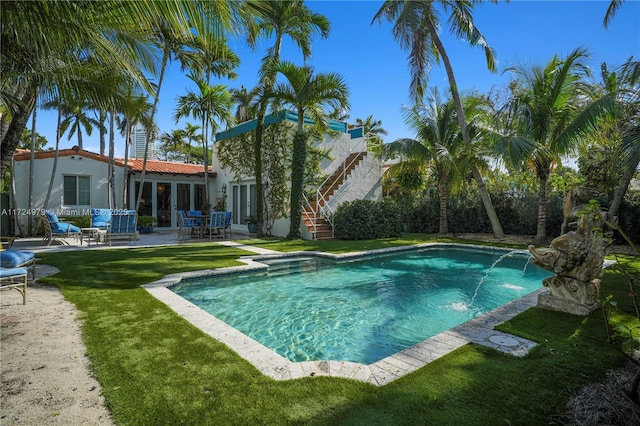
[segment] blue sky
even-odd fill
[[[492,88],[504,88],[510,77],[501,71],[512,63],[544,64],[556,54],[563,56],[578,47],[587,47],[591,55],[590,64],[595,78],[599,78],[600,62],[605,61],[611,65],[619,65],[632,55],[638,58],[640,54],[640,0],[628,0],[623,4],[607,30],[603,29],[602,22],[609,1],[535,1],[513,0],[507,3],[477,5],[474,15],[476,25],[497,53],[499,71],[495,74],[488,72],[482,48],[474,48],[450,35],[443,21],[442,40],[449,54],[460,90],[476,90],[486,93]],[[407,56],[393,39],[389,22],[371,23],[373,17],[381,5],[382,1],[351,1],[313,0],[306,3],[311,9],[326,16],[331,21],[331,31],[328,39],[315,38],[313,42],[313,56],[308,62],[318,72],[336,72],[343,76],[350,89],[350,121],[373,115],[389,133],[384,140],[389,142],[401,137],[413,137],[412,131],[403,123],[402,108],[410,103]],[[157,120],[161,133],[184,127],[184,120],[175,125],[172,118],[176,98],[194,86],[174,65],[168,71],[161,94]],[[237,69],[238,79],[231,81],[211,82],[226,84],[230,87],[254,87],[258,79],[257,74],[261,59],[272,42],[264,40],[254,52],[247,48],[243,38],[231,40],[231,46],[242,59],[241,66]],[[50,147],[55,143],[55,114],[39,112],[37,131],[47,137]],[[429,85],[444,89],[448,86],[444,70],[436,65],[429,76]],[[303,63],[301,53],[289,43],[284,44],[282,54],[283,59],[299,64]],[[84,138],[84,149],[99,152],[98,133]],[[116,156],[123,156],[124,143],[118,134],[116,140]],[[67,140],[65,134],[60,147],[67,148],[73,146],[77,139]]]

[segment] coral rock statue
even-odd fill
[[[603,221],[600,213],[590,213],[582,216],[578,224],[578,229],[562,235],[554,239],[548,248],[537,249],[532,244],[528,248],[533,257],[532,263],[557,274],[543,280],[543,285],[549,288],[549,292],[540,294],[538,300],[538,306],[542,308],[571,313],[577,315],[588,315],[599,307],[600,276],[602,271],[606,245],[602,237],[603,233]]]

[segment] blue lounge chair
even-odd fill
[[[108,229],[110,224],[111,218],[111,209],[91,209],[91,227],[93,228]]]
[[[14,289],[21,293],[23,298],[23,304],[26,304],[26,300],[27,278],[28,273],[26,268],[6,268],[2,267],[4,268],[0,268],[0,290],[9,289]]]
[[[51,244],[54,238],[57,240],[59,238],[72,238],[81,241],[81,229],[73,224],[64,222],[60,222],[58,216],[50,210],[44,210],[41,215],[41,223],[43,223],[44,231],[43,239],[47,246]],[[66,241],[60,241],[65,244],[66,244]]]
[[[32,278],[35,281],[35,265],[36,261],[35,257],[35,253],[32,252],[9,249],[10,250],[4,250],[0,252],[0,267],[3,269],[24,268],[31,272]]]

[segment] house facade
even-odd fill
[[[139,158],[128,159],[126,166],[123,159],[114,159],[111,191],[109,183],[109,157],[76,148],[59,150],[56,171],[52,176],[55,151],[43,151],[34,153],[32,200],[31,206],[36,210],[43,208],[50,181],[53,187],[46,207],[61,216],[87,216],[91,208],[135,209],[137,195],[141,180],[143,160]],[[330,235],[330,224],[323,223],[323,217],[329,217],[338,204],[356,199],[380,199],[382,195],[381,179],[382,165],[367,149],[366,139],[362,134],[362,129],[348,130],[345,123],[331,121],[332,132],[314,145],[330,153],[330,158],[323,160],[321,166],[323,175],[328,176],[305,206],[301,228],[303,238],[312,239]],[[174,229],[178,227],[177,210],[206,210],[203,165],[147,160],[142,199],[137,213],[141,216],[154,216],[157,220],[157,227],[161,229]],[[246,218],[257,215],[255,177],[247,175],[238,176],[220,163],[217,153],[219,143],[214,143],[213,163],[208,172],[209,197],[212,210],[222,202],[225,209],[232,212],[232,231],[247,231]],[[13,160],[13,197],[11,204],[17,212],[25,211],[29,205],[30,152],[22,151],[15,154]],[[216,142],[253,131],[256,124],[254,119],[217,135]],[[274,236],[285,237],[289,229],[289,219],[283,217],[270,220],[268,232]],[[295,114],[283,112],[267,116],[267,125],[295,120]],[[19,234],[18,228],[25,229],[30,216],[18,213],[15,217],[20,223],[14,233]]]

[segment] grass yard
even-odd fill
[[[94,372],[101,384],[115,422],[120,425],[270,425],[293,424],[326,425],[461,425],[548,425],[572,392],[587,382],[602,380],[606,369],[623,366],[626,360],[607,343],[602,313],[599,309],[587,318],[533,308],[502,325],[500,329],[540,342],[526,358],[516,358],[479,345],[467,345],[411,374],[382,387],[339,378],[316,377],[280,382],[266,377],[228,348],[195,328],[138,286],[175,272],[226,267],[240,264],[235,259],[248,253],[238,249],[206,244],[194,244],[151,248],[136,248],[39,254],[42,263],[57,266],[62,272],[40,281],[59,287],[66,299],[74,303],[81,312],[83,336]],[[409,235],[402,238],[373,241],[305,241],[247,240],[249,244],[282,251],[317,250],[336,252],[356,251],[433,241],[462,241]],[[629,289],[620,272],[606,271],[603,280],[603,295],[614,294],[619,306],[612,320],[640,331],[628,294]],[[625,265],[640,274],[640,258],[623,257]]]

